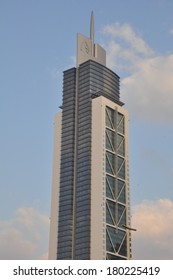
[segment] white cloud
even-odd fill
[[[110,35],[114,38],[119,38],[124,40],[124,42],[126,42],[130,48],[135,50],[138,53],[145,55],[149,55],[153,52],[140,35],[137,35],[134,31],[130,24],[124,23],[126,24],[121,25],[118,23],[117,23],[113,25],[108,25],[104,27],[103,32],[108,35]]]
[[[105,46],[105,47],[107,51],[107,61],[108,67],[113,68],[114,68],[115,72],[117,69],[128,71],[126,70],[134,71],[134,66],[135,66],[137,62],[141,61],[141,59],[145,57],[149,57],[153,55],[153,51],[146,43],[141,36],[137,35],[129,24],[125,24],[121,25],[118,23],[112,25],[108,25],[103,28],[103,33],[105,36],[106,41]]]
[[[41,214],[37,209],[24,207],[16,210],[14,218],[10,220],[6,221],[0,221],[0,259],[45,259],[47,254],[48,246],[49,219],[46,215]]]
[[[162,57],[160,56],[143,60],[138,66],[138,70],[128,77],[124,78],[122,82],[122,97],[125,101],[131,112],[132,116],[137,117],[143,120],[149,120],[155,122],[161,122],[172,123],[173,115],[172,105],[173,103],[173,81],[172,77],[173,69],[173,55],[167,55],[169,56]]]
[[[144,201],[140,204],[135,206],[133,209],[133,213],[132,222],[133,226],[138,230],[133,233],[133,246],[132,250],[134,259],[173,259],[173,246],[172,248],[173,240],[173,201],[166,199],[161,199],[157,201]]]
[[[121,98],[126,104],[130,112],[131,117],[143,120],[146,120],[155,122],[172,123],[173,115],[172,105],[173,103],[173,81],[172,77],[173,69],[173,54],[165,55],[159,55],[148,46],[142,37],[135,33],[130,25],[126,24],[122,25],[117,24],[108,26],[104,27],[105,41],[105,46],[108,55],[107,59],[109,68],[110,66],[117,74],[121,73],[126,77],[122,79],[121,86]]]

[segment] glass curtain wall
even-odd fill
[[[106,129],[105,133],[106,143],[106,258],[111,260],[114,259],[127,259],[127,240],[126,231],[124,227],[126,224],[126,201],[125,162],[125,120],[123,115],[117,111],[107,107],[105,112],[106,120]]]

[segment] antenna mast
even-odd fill
[[[94,58],[94,14],[92,10],[91,14],[90,25],[90,33],[91,47],[91,53]]]

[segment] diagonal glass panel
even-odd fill
[[[122,189],[124,186],[125,182],[121,180],[118,180],[118,196],[122,190]]]
[[[108,163],[108,167],[109,171],[108,173],[114,174],[115,172],[115,154],[112,153],[107,151],[106,154],[106,166]]]
[[[115,167],[114,169],[115,163],[115,154],[114,154],[110,152],[106,152],[106,154],[113,169],[114,171]]]
[[[119,250],[124,238],[126,234],[126,232],[122,230],[109,226],[107,226],[107,231],[111,240],[112,244],[113,242],[113,246],[114,246],[116,251],[118,251]]]
[[[119,254],[123,256],[127,256],[127,239],[126,236],[120,248],[119,253]]]
[[[121,217],[120,218],[119,222],[119,226],[122,227],[122,225],[126,225],[126,211],[124,208],[124,211]]]
[[[125,206],[121,205],[123,204],[118,204],[118,224],[119,222],[121,217],[125,209]]]
[[[116,233],[116,242],[115,240],[116,244],[116,250],[118,251],[123,240],[125,235],[126,235],[125,231],[119,229],[117,230],[116,231],[117,235]]]
[[[115,253],[115,251],[112,244],[110,240],[109,234],[107,232],[106,235],[106,250],[110,252]]]
[[[113,115],[114,112],[111,108],[110,110],[107,106],[106,111],[106,126],[112,129],[114,129],[114,113]]]
[[[123,188],[120,193],[118,197],[118,201],[121,202],[125,204],[126,202],[125,189],[126,188]]]
[[[106,149],[113,151],[114,151],[113,146],[112,146],[109,138],[106,132]]]
[[[113,199],[114,199],[114,197],[112,191],[112,190],[109,183],[108,184],[108,180],[106,180],[106,197]]]
[[[106,172],[111,174],[114,175],[114,174],[109,161],[107,157],[106,160]]]
[[[121,180],[118,180],[118,201],[124,203],[125,205],[126,201],[125,188],[125,182]]]
[[[122,134],[124,134],[124,128],[125,130],[124,123],[124,116],[122,114],[118,113],[118,126],[117,124],[118,128],[118,132]]]
[[[120,157],[118,157],[118,172],[119,170],[122,165],[124,161],[124,159]]]
[[[117,146],[118,148],[120,144],[124,138],[125,137],[119,134],[117,134]]]
[[[110,238],[115,248],[115,250],[117,250],[116,246],[117,248],[116,241],[117,237],[116,230],[115,228],[108,226],[107,225],[107,230]]]
[[[110,213],[110,209],[109,211],[107,204],[106,206],[106,223],[113,225],[114,225],[114,222],[112,217]]]
[[[113,194],[114,196],[115,194],[115,178],[107,174],[106,177],[106,179]]]
[[[116,206],[115,202],[108,200],[106,200],[106,201],[108,208],[109,209],[113,220],[114,220],[114,225],[115,223],[115,212]]]
[[[122,179],[125,179],[125,161],[124,161],[120,168],[118,172],[118,177]]]
[[[118,147],[118,154],[122,156],[125,156],[125,147],[124,138]]]
[[[107,128],[106,132],[108,136],[110,142],[114,151],[115,148],[115,132],[108,129]]]
[[[111,123],[108,115],[106,111],[106,126],[113,129],[113,125]]]
[[[121,113],[118,112],[118,119],[117,124],[119,125],[122,120],[124,117]]]
[[[114,127],[115,121],[115,111],[109,107],[106,107],[106,111],[110,120]]]

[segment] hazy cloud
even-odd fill
[[[173,246],[172,248],[173,240],[173,201],[166,199],[161,199],[157,201],[144,201],[140,204],[135,206],[133,209],[133,213],[132,222],[133,226],[138,230],[133,233],[133,246],[132,250],[134,259],[173,259]]]
[[[150,48],[141,36],[135,33],[135,32],[129,24],[117,24],[106,26],[103,31],[105,36],[105,47],[107,50],[108,57],[107,58],[108,66],[112,68],[118,75],[122,71],[125,76],[121,82],[121,93],[122,99],[126,104],[130,112],[131,117],[134,117],[142,120],[146,120],[156,122],[167,122],[172,123],[173,115],[172,105],[173,103],[173,81],[172,77],[173,69],[173,54],[165,55],[159,55]]]
[[[49,73],[53,80],[58,80],[62,79],[62,71],[61,71],[55,67],[51,69],[47,69],[48,74]]]
[[[41,214],[37,209],[24,207],[16,210],[14,218],[10,220],[6,221],[0,221],[0,259],[45,259],[47,255],[48,245],[48,240],[49,218],[45,215]]]
[[[108,25],[104,27],[103,32],[117,38],[118,37],[124,40],[124,42],[128,43],[130,47],[136,51],[138,53],[148,55],[152,53],[152,51],[148,45],[146,43],[141,36],[136,34],[133,29],[130,25],[126,23],[122,25],[121,25],[118,23],[117,23],[113,25]]]
[[[171,28],[170,31],[171,34],[173,34],[173,28]]]
[[[138,70],[131,75],[122,80],[122,96],[127,104],[132,116],[136,117],[143,120],[149,120],[155,122],[168,123],[172,123],[173,115],[172,105],[173,103],[173,81],[172,77],[173,69],[173,55],[167,55],[169,56],[162,57],[160,56],[144,60],[139,64]]]
[[[122,68],[126,70],[134,70],[133,68],[137,62],[142,61],[140,60],[144,57],[149,57],[153,54],[153,50],[148,46],[144,40],[140,35],[136,34],[132,27],[128,24],[127,23],[120,25],[119,23],[115,23],[115,24],[105,26],[103,29],[103,33],[105,36],[106,41],[105,45],[107,52],[107,64],[111,67]]]

